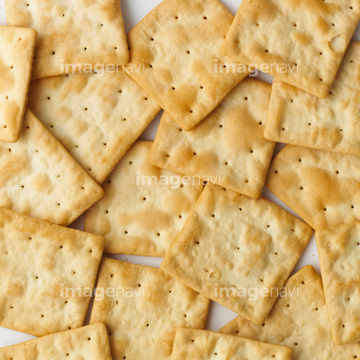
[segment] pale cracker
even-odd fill
[[[217,360],[221,359],[232,360],[272,360],[275,358],[279,360],[292,360],[292,356],[293,350],[288,347],[265,343],[260,342],[235,336],[228,335],[202,330],[179,328],[176,333],[171,360]]]
[[[98,270],[104,247],[105,239],[100,236],[62,227],[38,220],[4,209],[0,209],[0,282],[2,290],[0,294],[0,326],[27,333],[37,336],[41,336],[69,329],[81,327],[84,322],[92,291],[94,287]],[[78,289],[73,293],[67,289]],[[85,297],[85,290],[91,293]]]
[[[254,198],[260,197],[262,192],[274,149],[275,143],[264,138],[264,129],[270,98],[271,86],[254,79],[247,78],[237,86],[205,120],[190,132],[186,132],[166,114],[162,118],[150,157],[150,162],[155,165],[170,170],[199,177],[206,181],[220,185]]]
[[[23,129],[20,140],[13,144],[5,143],[0,143],[0,207],[7,208],[33,217],[60,225],[66,226],[71,223],[103,196],[103,190],[75,161],[56,139],[52,136],[30,110],[26,110]]]
[[[1,51],[0,56],[0,141],[16,142],[19,139],[24,115],[26,107],[27,95],[31,77],[32,65],[37,34],[35,30],[8,26],[0,26],[0,47]]]
[[[339,345],[354,342],[360,342],[360,277],[359,273],[360,267],[360,222],[345,224],[330,227],[322,229],[316,232],[316,240],[320,259],[321,271],[324,284],[324,289],[332,331],[334,342]]]
[[[0,348],[0,360],[50,360],[62,360],[75,359],[98,360],[112,360],[106,328],[102,323],[54,334],[15,345],[7,347]]]
[[[163,273],[160,269],[126,263],[108,258],[104,258],[101,264],[98,283],[98,292],[114,288],[113,294],[105,293],[104,299],[98,297],[95,301],[90,323],[104,322],[108,330],[113,359],[118,360],[126,359],[137,360],[170,360],[176,329],[180,327],[203,328],[206,322],[209,300],[195,292],[179,282]]]
[[[138,141],[131,148],[108,178],[103,187],[105,194],[103,198],[87,211],[85,218],[85,231],[106,236],[105,253],[118,253],[148,256],[164,256],[167,250],[182,228],[193,205],[197,200],[203,189],[202,181],[188,176],[181,176],[175,173],[152,166],[148,159],[153,142],[147,141]]]
[[[252,0],[242,2],[231,28],[222,47],[222,51],[227,55],[246,64],[251,64],[259,69],[272,75],[280,80],[310,93],[321,98],[327,97],[335,78],[348,45],[360,19],[360,0],[310,0],[306,1],[288,0]]]
[[[351,42],[329,96],[325,99],[320,99],[303,91],[293,87],[278,80],[274,80],[273,84],[269,111],[265,129],[265,137],[271,140],[324,150],[350,154],[360,155],[360,42]]]
[[[277,155],[270,166],[266,187],[278,197],[308,223],[315,230],[328,226],[360,220],[360,157],[356,156],[322,151],[290,145],[286,145]]]
[[[253,322],[260,323],[267,317],[278,295],[278,291],[284,284],[298,260],[312,234],[311,228],[267,199],[252,199],[229,190],[223,189],[215,185],[208,185],[193,208],[183,229],[168,251],[161,265],[163,270],[183,283],[213,300],[227,307]],[[254,298],[251,289],[257,289],[259,296]]]
[[[128,34],[130,53],[129,75],[142,86],[159,105],[185,130],[190,130],[203,120],[241,80],[247,76],[250,70],[243,66],[238,70],[226,66],[234,61],[220,53],[220,47],[233,20],[233,16],[229,12],[218,0],[165,0],[142,19]]]
[[[154,101],[126,74],[121,71],[116,74],[105,72],[101,75],[87,74],[75,74],[43,79],[32,82],[30,89],[28,106],[47,128],[64,146],[77,161],[98,183],[102,183],[120,160],[153,119],[160,109]]]
[[[332,340],[329,319],[327,311],[321,279],[312,266],[306,266],[290,278],[285,285],[282,293],[269,316],[264,323],[260,325],[256,325],[244,319],[239,316],[219,331],[219,332],[271,343],[288,346],[294,350],[293,356],[293,360],[348,360],[352,360],[360,357],[360,344],[352,344],[341,346],[335,346]]]
[[[112,72],[117,65],[126,65],[129,59],[129,53],[120,4],[119,0],[74,0],[70,1],[66,0],[49,1],[37,0],[5,0],[6,17],[8,25],[33,28],[38,32],[38,40],[35,52],[33,75],[33,79],[48,77],[74,72],[90,71],[89,69],[95,70],[100,66],[107,66]]]

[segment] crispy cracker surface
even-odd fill
[[[113,70],[117,65],[126,65],[129,59],[129,54],[120,4],[119,0],[76,0],[70,1],[64,0],[52,1],[32,0],[5,0],[5,11],[8,25],[33,28],[38,32],[38,38],[34,60],[33,79],[41,78],[76,72],[84,72],[90,69],[95,70],[106,66]]]
[[[115,74],[105,72],[101,75],[87,74],[74,74],[37,80],[32,82],[30,89],[28,106],[47,128],[64,146],[75,159],[98,183],[102,183],[120,160],[153,119],[160,109],[152,99],[128,76],[121,69]]]
[[[210,112],[216,108],[230,90],[251,72],[246,66],[236,63],[231,59],[221,54],[220,47],[233,20],[233,16],[229,12],[218,0],[165,0],[142,19],[128,34],[130,53],[129,75],[144,88],[157,103],[185,130],[190,130],[203,120]]]
[[[154,142],[146,141],[137,141],[121,161],[105,182],[104,187],[105,194],[103,198],[87,211],[85,219],[85,230],[94,233],[104,235],[106,239],[105,253],[120,253],[150,256],[165,256],[166,251],[182,228],[191,209],[203,190],[202,180],[183,176],[151,165],[148,160],[151,147]]]
[[[251,64],[259,69],[272,75],[278,79],[321,98],[327,97],[331,88],[348,45],[360,19],[360,0],[354,0],[325,1],[317,0],[300,1],[295,0],[254,0],[242,2],[231,28],[222,47],[223,53],[246,64]]]
[[[186,132],[165,113],[162,118],[151,153],[150,162],[159,167],[194,176],[199,176],[205,181],[217,184],[254,198],[260,197],[261,195],[274,149],[275,143],[264,138],[264,130],[270,97],[271,86],[254,79],[247,78],[237,86],[205,120],[190,132]]]
[[[104,257],[100,270],[98,284],[99,291],[110,289],[114,289],[112,293],[106,292],[104,298],[98,297],[95,301],[90,323],[104,322],[108,330],[113,359],[118,360],[126,359],[141,360],[145,359],[154,360],[170,359],[176,331],[178,327],[203,328],[206,322],[209,300],[195,292],[179,282],[163,273],[160,269],[139,265],[130,264]]]
[[[12,144],[0,143],[0,207],[6,208],[46,221],[65,226],[69,225],[92,205],[103,196],[103,190],[75,161],[63,147],[46,129],[30,110],[27,110],[20,140]]]
[[[32,29],[12,27],[10,26],[0,26],[0,88],[0,141],[16,142],[19,139],[25,111],[31,75],[35,44],[37,35],[36,31]]]
[[[163,270],[180,281],[211,299],[227,307],[253,322],[262,323],[268,315],[281,289],[294,267],[312,234],[311,228],[276,205],[265,199],[252,199],[214,185],[208,185],[195,205],[183,229],[168,251],[161,265]]]
[[[312,266],[306,266],[295,274],[286,282],[283,294],[278,300],[269,316],[264,323],[260,325],[256,325],[244,319],[239,316],[219,331],[223,333],[235,335],[260,341],[289,346],[294,350],[293,356],[293,360],[324,360],[355,359],[360,358],[360,346],[358,343],[341,346],[334,345],[331,335],[330,325],[324,295],[321,279]]]

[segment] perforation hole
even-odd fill
[[[52,51],[51,54],[54,55],[55,55],[55,51]]]
[[[207,17],[205,16],[202,18],[205,20],[207,20]]]
[[[187,54],[190,54],[190,52],[191,51],[187,50]]]

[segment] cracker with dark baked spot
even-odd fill
[[[265,130],[265,137],[270,140],[329,151],[356,155],[360,155],[360,56],[360,42],[352,41],[348,49],[329,95],[326,99],[320,99],[292,86],[274,79],[269,110]]]
[[[128,69],[129,75],[144,88],[157,103],[185,130],[191,130],[207,116],[237,84],[251,72],[245,65],[236,63],[231,59],[221,53],[220,48],[234,18],[219,0],[165,0],[148,14],[129,32],[128,37],[130,49],[130,63]]]
[[[286,145],[277,155],[271,163],[267,180],[266,187],[298,214],[307,223],[316,230],[325,227],[360,220],[360,157],[351,155],[329,152],[290,145]]]
[[[163,115],[150,156],[150,162],[156,166],[181,173],[199,177],[205,181],[217,184],[251,197],[257,198],[261,196],[274,149],[275,143],[264,138],[264,130],[270,98],[271,86],[255,79],[247,78],[237,86],[205,120],[190,132],[186,132],[167,114]]]

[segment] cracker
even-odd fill
[[[342,346],[335,346],[332,340],[328,314],[327,311],[321,279],[312,266],[309,265],[300,270],[288,280],[283,291],[283,296],[279,298],[269,316],[262,325],[256,325],[244,319],[239,316],[219,331],[219,332],[271,343],[288,346],[294,350],[293,357],[294,360],[307,360],[311,359],[322,360],[355,359],[360,357],[360,344],[350,344]]]
[[[6,17],[8,25],[33,28],[38,32],[38,40],[35,52],[33,75],[33,79],[48,77],[74,72],[79,72],[102,65],[113,67],[120,65],[128,64],[129,54],[120,3],[118,0],[101,0],[97,1],[83,0],[75,0],[71,1],[65,0],[50,1],[36,0],[5,0]]]
[[[0,326],[31,334],[37,336],[41,336],[73,328],[77,328],[83,325],[103,251],[105,240],[100,236],[62,227],[38,220],[4,209],[0,209],[0,281],[2,288],[0,295]],[[91,294],[86,295],[87,288]],[[74,292],[69,289],[79,289]]]
[[[50,335],[8,347],[0,348],[0,360],[19,360],[17,359],[26,360],[67,360],[72,358],[76,359],[97,360],[112,360],[111,356],[106,328],[103,324],[95,324],[95,325],[83,327],[79,329],[67,331]]]
[[[333,153],[290,145],[286,145],[277,155],[270,166],[266,187],[278,197],[308,223],[315,230],[328,226],[360,220],[360,157],[351,155]]]
[[[311,228],[276,205],[265,199],[253,199],[210,184],[203,192],[179,235],[170,248],[161,265],[163,270],[188,286],[255,323],[262,323],[268,315],[283,285],[293,269],[312,234]]]
[[[247,76],[251,70],[241,64],[233,64],[233,60],[221,54],[220,48],[226,34],[230,27],[233,17],[225,7],[217,0],[164,0],[130,31],[128,35],[131,56],[128,71],[129,75],[144,88],[157,103],[185,130],[190,130],[203,120],[241,80]],[[228,66],[230,62],[232,67]]]
[[[30,89],[28,106],[47,128],[64,146],[77,161],[98,183],[102,183],[120,160],[153,119],[160,109],[152,99],[126,74],[121,71],[116,74],[106,73],[100,75],[88,74],[75,74],[43,79],[32,82]]]
[[[182,228],[191,209],[203,190],[203,185],[200,179],[185,178],[175,173],[152,166],[148,160],[149,155],[153,142],[147,141],[137,141],[108,178],[104,185],[105,196],[90,209],[86,212],[85,221],[85,230],[92,233],[104,235],[106,239],[105,252],[150,256],[158,256],[163,257],[171,244]]]
[[[191,360],[195,359],[200,360],[220,359],[235,360],[262,360],[275,358],[282,360],[292,360],[292,348],[258,342],[253,340],[236,337],[237,336],[226,335],[209,331],[179,328],[176,333],[174,348],[172,355],[171,360]]]
[[[359,252],[360,222],[345,224],[330,227],[316,231],[316,240],[320,259],[321,271],[324,284],[324,289],[334,342],[338,345],[343,344],[360,341],[360,319],[359,312],[360,308],[359,304],[360,296],[360,280],[359,271],[360,257]]]
[[[278,79],[321,98],[327,97],[331,88],[348,45],[360,19],[360,0],[344,0],[332,1],[311,0],[300,2],[293,0],[253,0],[242,2],[230,30],[222,47],[223,53],[239,61],[257,68],[272,75]]]
[[[320,99],[294,87],[276,80],[273,84],[270,107],[265,129],[265,138],[273,140],[313,148],[349,154],[360,155],[360,127],[359,123],[360,91],[359,81],[360,77],[360,42],[352,41],[345,56],[337,77],[331,89],[330,95],[325,99]],[[303,115],[306,110],[306,116]]]
[[[7,208],[33,217],[60,225],[67,226],[103,196],[103,190],[75,161],[56,139],[52,136],[30,110],[27,110],[24,120],[24,124],[20,140],[13,144],[0,143],[0,207]]]
[[[254,79],[247,78],[237,86],[205,120],[190,132],[185,132],[166,114],[162,117],[150,158],[150,162],[157,166],[181,173],[200,177],[205,181],[217,184],[251,197],[260,197],[263,189],[275,145],[275,143],[264,138],[264,127],[270,99],[271,86]]]
[[[0,141],[16,142],[19,139],[26,105],[27,95],[30,81],[35,44],[37,35],[35,30],[8,26],[0,26],[0,88]]]
[[[176,330],[179,327],[204,328],[206,320],[209,300],[188,288],[184,285],[163,273],[160,269],[139,265],[130,264],[104,257],[100,269],[99,278],[97,286],[99,290],[116,289],[111,294],[105,295],[104,299],[100,296],[95,299],[93,310],[90,323],[104,322],[108,330],[113,359],[118,360],[126,359],[137,360],[159,360],[170,359]]]

